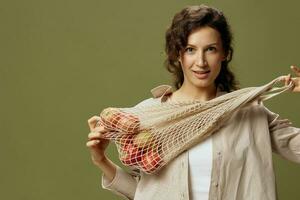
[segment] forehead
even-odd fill
[[[216,30],[210,27],[202,27],[192,31],[188,37],[188,44],[202,46],[213,43],[219,43],[221,42],[221,38],[219,32]]]

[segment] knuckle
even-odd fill
[[[88,138],[90,138],[94,135],[93,134],[91,131],[88,135]]]
[[[91,146],[91,142],[89,140],[87,143],[86,141],[86,146],[89,147]]]
[[[88,123],[90,123],[98,119],[99,117],[95,115],[93,116],[92,117],[88,119]]]
[[[95,133],[96,132],[100,132],[103,131],[103,127],[98,127],[94,128]]]

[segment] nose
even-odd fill
[[[198,53],[197,57],[196,58],[196,62],[195,62],[197,66],[202,67],[206,66],[207,64],[206,58],[205,57],[203,53]]]

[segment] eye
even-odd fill
[[[215,51],[217,49],[214,47],[209,47],[208,50],[212,50]]]
[[[188,47],[184,50],[187,52],[188,52],[188,53],[193,51],[194,49],[192,47]]]

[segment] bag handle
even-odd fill
[[[270,87],[272,88],[268,90],[264,93],[268,93],[263,95],[262,94],[259,98],[259,101],[264,101],[269,99],[277,95],[290,89],[294,87],[294,83],[295,82],[291,81],[290,82],[288,85],[280,87]],[[283,76],[276,78],[272,84],[271,82],[271,85],[275,85],[278,82],[282,80],[284,76]]]

